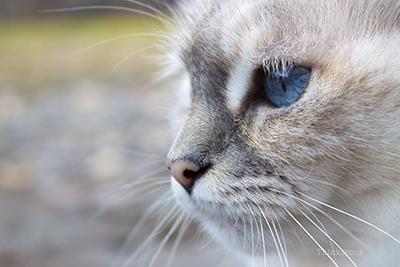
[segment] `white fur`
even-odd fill
[[[252,69],[247,66],[237,62],[233,68],[230,74],[229,79],[227,85],[227,92],[228,106],[231,110],[235,111],[239,108],[246,93],[247,89],[249,85],[252,72]]]

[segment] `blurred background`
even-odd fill
[[[42,10],[104,5],[139,9],[155,14],[151,9],[124,0],[0,0],[0,267],[20,266],[54,266],[121,266],[116,260],[119,252],[128,257],[150,232],[155,218],[151,219],[133,240],[131,246],[121,250],[130,232],[154,199],[150,197],[137,198],[134,193],[146,189],[137,189],[127,186],[138,178],[164,177],[168,180],[164,159],[171,141],[163,108],[168,97],[166,85],[153,83],[153,73],[157,70],[154,43],[157,38],[137,34],[158,31],[164,28],[158,19],[128,11],[99,9],[91,10],[41,13]],[[201,238],[195,237],[195,229],[189,229],[182,242],[172,266],[214,266],[223,259],[219,251],[210,245],[204,247]],[[155,266],[163,266],[173,243],[174,237],[167,244]],[[163,5],[155,1],[142,1],[166,13]],[[165,228],[158,238],[158,243],[169,230]]]

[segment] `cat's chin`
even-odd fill
[[[212,236],[216,237],[225,243],[226,240],[232,240],[231,236],[237,236],[240,231],[237,227],[237,217],[233,214],[230,216],[222,212],[212,212],[213,209],[209,207],[203,207],[201,204],[197,203],[193,196],[189,195],[183,187],[173,178],[171,178],[171,183],[173,194],[179,207],[185,212],[191,215],[192,219],[194,217],[197,222],[203,226],[203,230]]]
[[[214,240],[223,246],[228,251],[233,252],[233,254],[241,257],[245,257],[253,255],[255,257],[262,256],[264,253],[269,254],[275,251],[276,248],[273,240],[267,235],[263,235],[262,232],[266,233],[269,231],[263,227],[262,231],[258,224],[252,227],[246,223],[246,225],[241,219],[218,216],[206,217],[203,216],[198,219],[202,231],[204,232]]]
[[[199,224],[202,230],[214,240],[221,244],[228,250],[239,252],[243,253],[243,256],[255,253],[260,255],[264,252],[260,249],[266,249],[266,251],[273,250],[275,249],[273,240],[264,235],[265,241],[264,245],[263,243],[256,243],[264,238],[255,236],[261,235],[261,231],[270,231],[267,229],[260,230],[258,222],[251,225],[247,222],[257,218],[261,218],[259,214],[254,213],[255,218],[249,219],[244,216],[252,216],[248,214],[240,214],[234,210],[224,209],[219,206],[214,210],[213,206],[203,205],[196,201],[195,192],[191,196],[173,177],[171,180],[172,190],[177,203],[179,207]]]

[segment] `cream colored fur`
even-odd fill
[[[177,14],[178,23],[168,49],[169,60],[186,79],[179,91],[188,95],[183,102],[173,103],[177,111],[173,118],[177,136],[168,156],[172,160],[192,160],[199,164],[212,166],[196,181],[191,196],[172,178],[172,186],[178,205],[196,219],[207,233],[232,251],[240,252],[248,266],[374,266],[400,266],[400,96],[400,3],[396,1],[382,1],[238,0],[199,0],[182,2],[181,13]],[[254,97],[250,97],[257,89],[250,75],[237,73],[247,67],[252,72],[260,68],[269,72],[280,64],[308,67],[312,70],[310,81],[300,98],[289,107],[275,108]],[[330,254],[343,254],[329,257],[324,254],[323,249]]]

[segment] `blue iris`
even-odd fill
[[[271,71],[270,75],[265,75],[264,82],[264,88],[267,95],[271,102],[277,107],[282,107],[287,106],[291,104],[298,99],[301,94],[305,88],[309,80],[311,72],[310,69],[298,66],[293,66],[292,68],[288,68],[284,70],[277,70]]]

